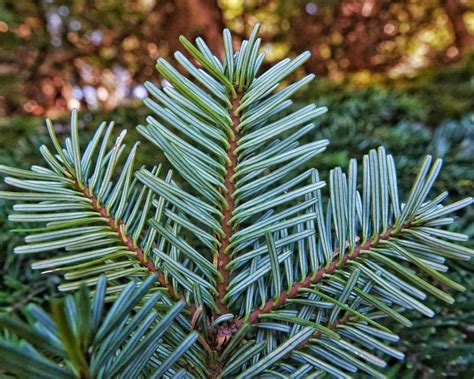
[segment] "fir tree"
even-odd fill
[[[471,204],[471,198],[443,206],[447,193],[430,196],[431,188],[441,168],[441,161],[426,157],[406,199],[399,199],[395,159],[382,148],[368,152],[359,163],[352,159],[345,173],[340,167],[330,170],[328,184],[321,181],[317,170],[318,158],[330,141],[302,142],[318,127],[315,119],[327,110],[312,104],[295,110],[291,96],[314,78],[312,74],[290,84],[287,78],[308,59],[309,53],[286,59],[263,72],[257,25],[238,51],[234,51],[230,33],[224,30],[225,57],[221,62],[200,38],[193,44],[182,36],[180,40],[194,62],[178,51],[175,55],[181,72],[161,57],[155,66],[167,83],[161,88],[146,82],[150,97],[144,101],[153,114],[137,130],[164,153],[173,169],[165,173],[161,163],[152,168],[133,168],[139,143],[127,151],[122,130],[112,145],[113,124],[102,123],[84,150],[80,146],[77,112],[71,112],[71,136],[61,144],[50,121],[46,122],[52,145],[39,148],[47,165],[24,170],[1,166],[7,184],[22,191],[1,191],[0,198],[16,201],[10,220],[36,226],[19,229],[26,234],[25,245],[14,248],[17,254],[52,252],[51,258],[35,262],[34,269],[63,274],[59,290],[73,293],[52,303],[51,316],[32,304],[26,308],[24,320],[3,316],[0,321],[5,330],[0,346],[0,369],[19,376],[41,378],[137,377],[196,378],[299,378],[320,376],[348,377],[359,372],[383,378],[384,357],[403,359],[403,354],[389,345],[399,339],[384,323],[390,318],[408,327],[412,324],[403,313],[411,309],[431,318],[435,313],[423,303],[428,294],[452,304],[452,296],[439,288],[464,289],[444,275],[446,259],[469,260],[474,252],[459,244],[466,236],[446,230],[455,211]]]

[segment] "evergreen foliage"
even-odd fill
[[[129,282],[117,295],[116,301],[106,311],[106,297],[107,289],[105,276],[100,277],[93,298],[86,286],[81,286],[74,296],[70,295],[52,302],[52,316],[47,315],[41,308],[30,304],[25,312],[30,321],[30,325],[20,320],[5,316],[0,319],[0,325],[15,334],[6,336],[5,340],[0,342],[0,366],[19,377],[49,378],[136,377],[142,375],[157,378],[167,371],[175,372],[172,367],[182,356],[193,361],[197,350],[190,348],[198,338],[198,332],[185,333],[179,322],[180,315],[185,306],[183,301],[172,304],[160,293],[156,291],[144,301],[144,297],[154,286],[156,275],[150,275],[139,287],[135,281]],[[12,341],[15,335],[21,337],[21,341]]]
[[[316,127],[316,118],[327,110],[312,104],[298,109],[291,108],[293,94],[313,79],[313,74],[288,84],[286,78],[308,59],[308,52],[281,62],[260,74],[263,59],[257,25],[248,40],[243,42],[239,51],[233,51],[231,35],[224,30],[225,58],[220,62],[199,37],[194,45],[182,36],[181,42],[197,66],[178,51],[175,56],[186,76],[161,57],[156,66],[167,83],[161,88],[147,82],[150,97],[144,101],[153,113],[137,130],[162,151],[174,169],[164,173],[162,167],[133,169],[138,143],[127,152],[122,131],[110,148],[113,124],[102,124],[84,149],[80,145],[76,111],[71,115],[71,135],[62,146],[50,121],[47,125],[54,151],[44,145],[39,149],[48,167],[34,166],[27,171],[1,165],[6,183],[22,191],[2,191],[0,197],[18,202],[10,219],[16,222],[38,223],[38,227],[23,229],[26,244],[15,248],[16,254],[32,254],[55,251],[53,257],[36,261],[32,268],[62,274],[61,291],[75,291],[77,296],[53,305],[53,318],[31,321],[31,326],[1,321],[23,339],[7,338],[1,347],[11,359],[0,367],[9,372],[33,361],[70,376],[225,377],[310,377],[324,373],[343,378],[358,372],[381,378],[386,358],[404,359],[404,355],[390,345],[399,339],[383,320],[388,318],[411,327],[406,311],[412,310],[431,318],[435,313],[424,302],[429,294],[449,304],[455,300],[445,289],[465,290],[445,275],[447,260],[469,261],[474,252],[461,244],[468,237],[445,228],[453,222],[452,214],[472,203],[471,197],[443,206],[447,193],[429,195],[441,168],[441,160],[426,156],[407,196],[400,194],[395,159],[381,148],[371,150],[359,162],[351,159],[346,172],[338,167],[329,172],[327,189],[314,166],[330,142],[307,140]],[[86,332],[96,309],[105,299],[114,302],[106,316],[95,323],[94,339]],[[95,288],[95,297],[90,306],[85,285]],[[116,359],[131,349],[131,362]],[[140,302],[146,292],[152,296]]]

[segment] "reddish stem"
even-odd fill
[[[335,271],[344,267],[351,260],[355,260],[360,255],[362,250],[367,250],[378,245],[379,242],[383,240],[388,240],[392,235],[394,229],[390,228],[383,234],[373,241],[369,240],[362,245],[356,246],[351,254],[346,254],[341,261],[336,258],[326,267],[320,269],[314,274],[309,275],[300,282],[294,284],[288,292],[284,292],[280,294],[276,301],[273,298],[267,301],[262,308],[256,309],[251,312],[249,317],[246,322],[252,324],[257,322],[260,315],[269,313],[275,309],[282,306],[288,299],[295,298],[301,288],[307,288],[321,281],[325,274],[331,274]],[[242,318],[235,321],[236,326],[239,328],[243,325],[244,321]],[[338,249],[334,253],[334,257],[338,256]]]
[[[226,267],[229,262],[229,256],[226,250],[230,244],[230,238],[236,230],[229,222],[232,218],[235,206],[233,195],[235,191],[235,187],[233,182],[232,177],[238,164],[238,158],[235,151],[238,146],[238,142],[240,138],[240,134],[237,128],[240,122],[239,117],[234,114],[240,102],[240,96],[233,100],[231,112],[232,122],[232,130],[235,136],[230,142],[230,145],[227,151],[227,155],[230,162],[225,175],[225,187],[227,191],[224,195],[227,206],[224,210],[221,225],[224,235],[221,239],[217,257],[217,268],[224,279],[217,284],[218,295],[216,301],[219,308],[219,316],[228,312],[227,306],[224,302],[224,297],[226,294],[229,281],[230,272]]]
[[[157,274],[157,280],[162,287],[166,288],[170,297],[176,299],[177,297],[171,284],[167,282],[166,278],[162,272],[156,268],[151,260],[146,260],[142,249],[134,244],[132,237],[124,232],[124,220],[117,220],[109,214],[107,210],[99,204],[96,197],[90,193],[89,188],[81,186],[84,196],[92,201],[93,209],[99,213],[103,217],[107,219],[109,227],[115,232],[116,232],[122,244],[126,246],[128,250],[136,254],[137,260],[149,271]]]

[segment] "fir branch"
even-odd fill
[[[347,174],[337,167],[329,173],[329,201],[323,202],[322,190],[325,186],[315,168],[305,169],[305,165],[328,147],[328,140],[304,142],[303,138],[317,127],[315,119],[327,110],[313,104],[297,109],[291,107],[293,94],[313,79],[313,74],[288,84],[288,77],[309,58],[309,52],[281,62],[259,74],[263,61],[257,27],[235,52],[229,30],[224,31],[225,61],[217,59],[200,37],[193,44],[182,36],[181,41],[195,63],[179,52],[174,55],[188,76],[160,57],[156,67],[165,80],[162,88],[146,82],[151,97],[144,100],[153,113],[137,130],[163,151],[173,168],[161,179],[160,168],[133,170],[136,146],[131,150],[119,175],[113,175],[124,150],[122,132],[112,149],[108,150],[111,128],[100,127],[81,156],[75,112],[71,124],[71,137],[61,147],[50,122],[48,128],[56,151],[54,155],[44,146],[40,149],[49,167],[34,166],[28,171],[1,166],[7,183],[27,192],[0,192],[0,197],[29,203],[17,204],[11,221],[47,223],[45,227],[27,230],[26,245],[15,248],[16,254],[61,249],[77,252],[34,263],[34,268],[65,272],[66,279],[76,281],[59,287],[63,290],[77,290],[82,282],[94,286],[102,273],[116,286],[109,289],[110,298],[122,290],[122,281],[132,276],[149,285],[150,275],[169,296],[182,300],[174,303],[167,297],[152,310],[143,305],[136,314],[163,314],[163,307],[176,309],[188,305],[191,321],[175,313],[178,326],[165,335],[167,344],[144,349],[160,366],[154,376],[184,377],[189,365],[197,378],[272,376],[298,378],[324,373],[344,377],[359,370],[376,377],[383,376],[376,368],[385,366],[380,353],[402,360],[403,355],[388,345],[398,339],[380,320],[389,317],[408,327],[412,324],[403,312],[413,309],[430,318],[435,314],[423,301],[429,294],[451,304],[453,297],[418,274],[424,272],[445,288],[465,289],[441,273],[447,270],[445,259],[470,260],[474,252],[460,244],[468,237],[442,228],[454,222],[450,215],[473,202],[470,198],[445,206],[446,192],[430,199],[429,194],[441,167],[441,161],[426,157],[405,200],[399,198],[395,161],[382,147],[363,156],[361,184],[357,180],[357,162],[351,159]],[[113,373],[125,368],[125,376],[147,363],[137,354],[118,363]],[[137,346],[147,341],[130,334]],[[184,362],[179,362],[186,349],[192,350]],[[75,356],[75,362],[83,367],[83,360]]]
[[[58,248],[82,253],[52,258],[33,263],[33,268],[42,269],[48,272],[65,272],[65,277],[71,279],[85,279],[90,286],[98,279],[90,276],[106,272],[110,278],[121,278],[121,272],[137,275],[137,264],[147,273],[156,273],[158,285],[164,288],[170,297],[176,300],[183,299],[184,295],[178,294],[149,255],[153,234],[146,226],[153,198],[151,191],[137,187],[137,183],[132,181],[134,160],[138,144],[130,151],[124,166],[116,179],[113,174],[124,148],[122,144],[126,132],[121,132],[112,149],[107,151],[113,123],[106,128],[104,122],[98,129],[82,155],[79,147],[77,111],[71,113],[71,138],[66,140],[66,148],[61,147],[51,122],[47,121],[48,130],[57,154],[53,155],[45,145],[40,149],[49,167],[33,166],[30,172],[0,165],[0,171],[7,176],[5,181],[11,185],[30,192],[1,192],[0,196],[7,199],[38,202],[34,204],[27,203],[15,205],[15,210],[22,212],[10,215],[11,220],[41,223],[46,223],[45,227],[18,230],[27,233],[27,245],[14,248],[17,253],[28,253]],[[77,288],[79,283],[61,284],[60,289],[69,290]],[[94,250],[104,245],[109,247]],[[159,172],[158,168],[153,170],[155,174]],[[100,152],[96,151],[100,144]]]
[[[379,236],[374,240],[368,240],[362,245],[356,246],[350,254],[343,254],[343,260],[338,259],[339,253],[339,249],[336,249],[333,254],[334,259],[325,267],[320,269],[314,274],[309,275],[303,280],[292,285],[290,290],[282,292],[276,299],[271,299],[266,302],[264,306],[253,310],[250,314],[248,318],[241,318],[235,321],[235,325],[239,328],[245,323],[252,324],[258,322],[259,316],[273,311],[273,310],[284,306],[287,300],[298,296],[300,289],[304,288],[308,288],[320,282],[325,275],[329,275],[336,271],[345,267],[350,260],[355,260],[366,251],[378,246],[381,241],[397,237],[397,233],[394,233],[394,228],[389,228],[384,234]],[[402,227],[401,229],[409,228],[411,226],[407,224]]]
[[[140,286],[132,280],[118,295],[117,300],[108,307],[105,303],[107,288],[105,276],[100,277],[93,295],[85,285],[81,286],[75,296],[69,295],[62,299],[55,299],[52,303],[52,316],[33,304],[29,304],[23,312],[28,316],[29,324],[11,316],[0,316],[0,326],[9,332],[11,338],[0,341],[0,368],[21,377],[36,378],[48,378],[52,376],[62,378],[116,377],[118,374],[133,377],[159,375],[183,369],[177,362],[183,356],[187,357],[186,372],[201,376],[207,375],[202,363],[203,357],[202,352],[195,344],[199,333],[193,332],[188,334],[180,330],[179,318],[185,306],[183,300],[172,305],[168,304],[160,293],[150,294],[156,280],[155,274],[151,274]],[[162,308],[160,315],[153,308]],[[142,340],[137,345],[137,339]]]
[[[87,187],[80,183],[76,180],[75,184],[78,188],[82,187],[82,192],[86,198],[91,201],[93,209],[99,213],[101,217],[107,220],[107,223],[110,229],[116,233],[120,241],[129,251],[135,255],[139,263],[151,273],[155,273],[157,282],[163,287],[165,287],[170,298],[177,300],[183,299],[184,295],[177,295],[176,292],[170,283],[166,279],[164,273],[158,269],[150,259],[146,259],[142,249],[134,241],[131,235],[126,233],[124,228],[125,222],[123,219],[115,219],[105,207],[101,206],[97,200],[96,196],[92,195]]]

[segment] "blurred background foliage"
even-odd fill
[[[452,201],[473,194],[474,185],[474,0],[386,1],[382,0],[91,0],[1,0],[0,8],[0,164],[28,167],[39,160],[37,148],[48,140],[43,125],[43,117],[52,117],[59,133],[68,131],[67,112],[73,108],[79,108],[84,141],[102,120],[114,120],[119,127],[129,129],[131,141],[139,138],[134,127],[144,121],[147,112],[140,102],[145,95],[144,80],[160,81],[153,64],[159,55],[172,59],[172,52],[179,48],[178,35],[203,36],[218,55],[222,54],[221,29],[228,26],[234,34],[236,45],[256,21],[262,22],[263,49],[267,52],[267,64],[309,49],[313,55],[303,70],[318,73],[318,78],[299,96],[298,103],[315,102],[329,107],[330,112],[320,119],[316,138],[330,138],[331,147],[313,163],[324,176],[335,165],[347,166],[351,157],[360,158],[367,150],[382,144],[397,157],[402,190],[408,191],[421,156],[427,153],[442,157],[446,163],[435,190],[448,190]],[[401,330],[401,349],[407,353],[407,360],[386,372],[393,378],[474,378],[474,264],[451,265],[451,276],[469,289],[458,297],[454,307],[431,303],[438,315],[431,320],[419,319],[411,330]],[[28,302],[44,303],[47,298],[55,295],[56,276],[44,276],[29,269],[30,257],[15,257],[11,252],[20,237],[6,231],[12,228],[7,218],[11,205],[0,201],[0,312],[17,312]],[[459,216],[456,229],[474,237],[474,212],[472,208]],[[163,158],[155,148],[144,142],[139,155],[141,164],[154,164]]]
[[[410,0],[402,1],[378,0],[139,0],[1,0],[0,7],[1,62],[0,71],[0,111],[2,116],[21,113],[57,117],[73,107],[93,109],[112,109],[124,102],[143,97],[146,93],[141,83],[155,76],[153,63],[159,55],[168,57],[179,47],[178,36],[183,34],[190,38],[202,35],[219,56],[222,52],[221,30],[225,27],[231,28],[237,44],[257,20],[262,22],[263,49],[267,52],[267,64],[308,49],[313,55],[304,68],[337,82],[349,80],[355,85],[414,78],[422,68],[437,68],[462,60],[474,43],[474,0]]]

